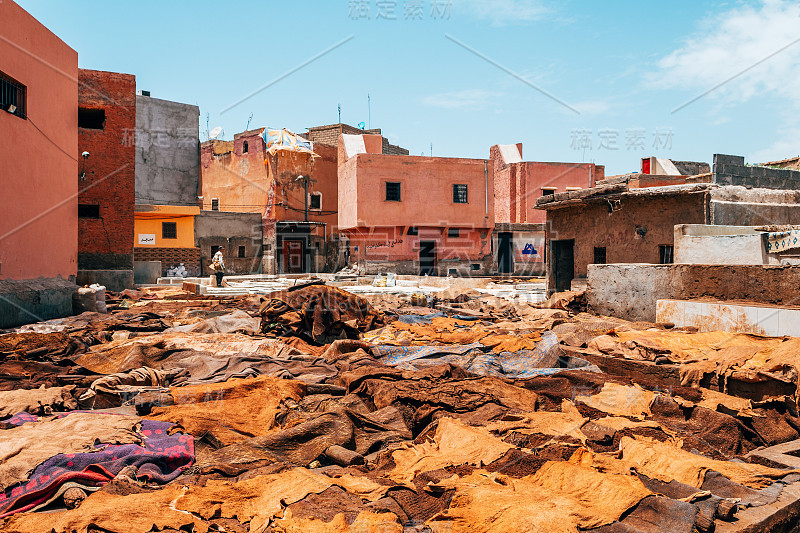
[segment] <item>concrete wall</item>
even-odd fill
[[[767,254],[763,245],[762,232],[756,231],[754,227],[744,226],[688,225],[676,225],[674,231],[674,263],[700,264],[757,265],[780,264],[778,256],[774,254]]]
[[[760,226],[767,225],[800,224],[800,190],[780,190],[757,188],[747,188],[743,186],[727,186],[711,189],[710,194],[710,223],[718,225]]]
[[[213,256],[211,249],[212,245],[222,247],[227,274],[243,274],[260,273],[262,269],[263,242],[262,221],[260,214],[256,213],[241,213],[214,211],[203,211],[196,217],[195,226],[195,236],[197,244],[200,249],[201,264],[203,268],[202,275],[210,274],[209,265]],[[239,258],[239,246],[245,246],[245,257]]]
[[[0,280],[0,328],[9,328],[35,322],[68,316],[72,314],[72,296],[78,287],[74,283],[58,278],[40,278],[29,280]]]
[[[756,303],[796,306],[800,304],[800,266],[710,265],[691,265],[679,264],[667,265],[645,264],[607,264],[603,265],[590,265],[588,269],[588,303],[594,312],[626,319],[652,322],[656,320],[656,301],[669,299],[678,300],[710,298],[721,300],[745,300]]]
[[[763,166],[745,166],[744,157],[738,156],[715,154],[712,178],[713,182],[722,185],[734,185],[757,188],[792,190],[800,189],[800,171],[778,168],[771,168]]]
[[[78,238],[78,266],[80,270],[126,270],[132,279],[133,246],[134,238],[135,168],[136,88],[135,75],[81,69],[79,73],[80,85],[78,103],[81,110],[101,111],[106,115],[102,129],[79,127],[78,151],[91,153],[85,163],[85,177],[79,180],[80,191],[78,201],[82,205],[96,205],[99,209],[99,218],[79,217]]]
[[[199,110],[197,106],[142,96],[136,96],[136,204],[147,204],[174,205],[197,205],[199,170]]]
[[[27,118],[21,117],[0,109],[0,188],[3,194],[3,210],[0,219],[0,279],[27,279],[40,277],[75,276],[77,269],[78,230],[77,208],[78,202],[78,142],[77,121],[78,99],[78,54],[12,0],[4,0],[0,5],[0,70],[27,87]]]
[[[125,270],[79,270],[76,281],[79,286],[91,285],[95,283],[106,287],[108,290],[118,292],[134,287],[134,273],[133,268]]]

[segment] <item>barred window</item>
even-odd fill
[[[162,222],[162,239],[177,239],[177,226],[176,222]]]
[[[26,86],[0,71],[0,107],[5,111],[15,115],[21,118],[26,118],[27,114],[26,97]]]
[[[468,184],[453,184],[453,203],[468,203]]]
[[[386,182],[386,201],[401,201],[401,186],[400,182]]]

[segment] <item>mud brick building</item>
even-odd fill
[[[637,263],[668,264],[674,262],[675,226],[683,224],[743,226],[792,225],[800,222],[800,171],[746,166],[742,157],[716,154],[712,173],[686,177],[669,176],[670,180],[677,180],[683,184],[662,185],[663,176],[636,174],[605,180],[592,189],[560,193],[540,198],[536,207],[547,212],[548,292],[567,290],[575,284],[585,284],[588,265],[610,263]]]
[[[78,145],[80,172],[77,179],[80,192],[78,198],[78,284],[87,284],[98,282],[117,292],[133,286],[133,251],[135,184],[135,158],[133,136],[136,124],[136,81],[133,75],[120,73],[81,69],[79,73],[78,114]]]

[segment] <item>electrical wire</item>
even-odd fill
[[[78,158],[70,154],[62,148],[52,139],[43,131],[36,125],[29,115],[25,118],[34,126],[34,128],[57,148],[71,159],[78,162]]]

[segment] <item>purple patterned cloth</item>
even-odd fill
[[[115,445],[98,444],[93,452],[56,455],[37,466],[27,481],[10,488],[0,495],[0,518],[32,508],[48,500],[65,482],[72,481],[90,487],[99,487],[112,479],[126,466],[137,466],[137,479],[157,483],[166,483],[174,479],[194,462],[194,441],[191,435],[176,433],[169,435],[174,424],[160,421],[142,420],[143,446],[135,444]],[[19,414],[6,421],[14,420],[18,425],[37,420]]]

